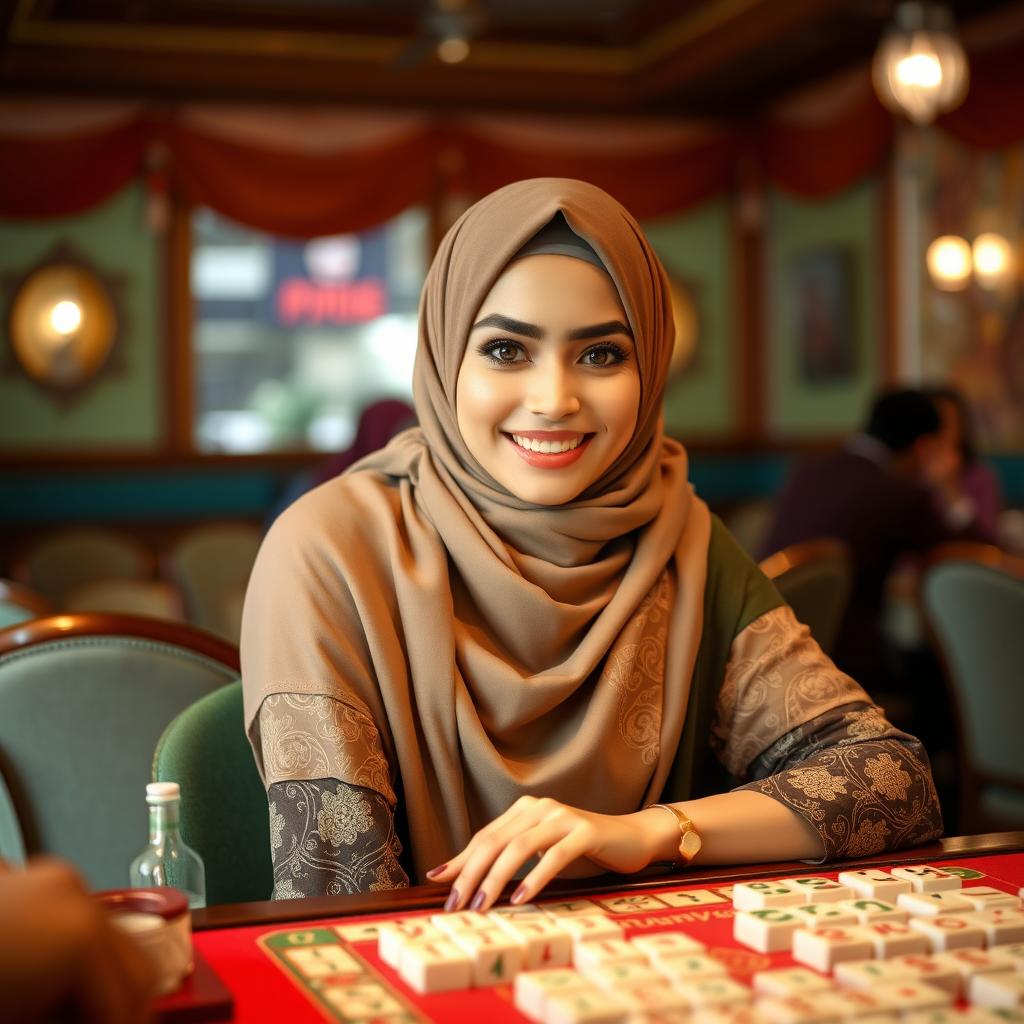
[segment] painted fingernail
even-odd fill
[[[433,868],[426,872],[426,877],[433,878],[441,874],[447,868],[447,864],[442,864]]]
[[[479,910],[483,905],[486,898],[486,893],[482,890],[478,890],[471,901],[470,908],[472,910]]]
[[[450,893],[443,909],[447,912],[454,910],[459,902],[459,894],[457,889],[453,888]]]
[[[517,904],[521,902],[525,899],[527,890],[524,884],[520,884],[510,897],[510,903]]]

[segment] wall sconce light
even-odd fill
[[[919,124],[928,124],[939,114],[957,107],[967,95],[969,73],[967,56],[955,34],[952,14],[944,5],[913,1],[897,5],[893,22],[885,31],[874,56],[872,74],[876,92],[885,106]]]
[[[946,291],[959,291],[967,287],[973,274],[978,285],[988,290],[997,290],[1010,284],[1015,279],[1016,263],[1012,246],[1004,236],[994,232],[987,232],[978,235],[972,244],[960,236],[948,235],[938,237],[927,247],[926,264],[932,281],[937,288]]]

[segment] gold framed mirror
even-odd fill
[[[33,268],[14,286],[9,309],[9,342],[16,363],[29,378],[43,388],[65,395],[81,390],[109,363],[120,333],[120,314],[113,292],[101,275],[69,249],[64,247]]]

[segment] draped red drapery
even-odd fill
[[[414,119],[392,131],[334,147],[293,146],[203,126],[181,113],[134,113],[118,123],[73,134],[6,133],[0,121],[0,219],[35,219],[76,214],[112,196],[133,179],[143,177],[192,203],[206,205],[239,222],[276,234],[298,237],[362,230],[456,187],[476,196],[523,177],[553,175],[586,178],[605,188],[644,220],[678,213],[737,186],[740,168],[756,168],[754,178],[811,200],[837,194],[884,165],[894,136],[894,121],[872,94],[865,72],[862,87],[824,117],[766,116],[755,123],[721,123],[708,130],[638,134],[636,144],[602,146],[599,139],[562,138],[549,124],[545,133],[487,131],[486,120]],[[986,150],[1024,141],[1024,57],[1019,46],[989,54],[976,67],[966,103],[940,120],[939,127],[967,145]],[[630,124],[622,122],[622,134],[628,141]]]

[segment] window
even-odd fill
[[[206,208],[194,213],[191,285],[195,318],[193,333],[195,385],[194,442],[202,452],[245,453],[296,450],[336,450],[346,447],[353,436],[362,407],[381,397],[409,398],[417,331],[417,306],[427,264],[428,217],[423,209],[408,210],[388,223],[363,233],[298,241],[266,235],[228,221]]]

